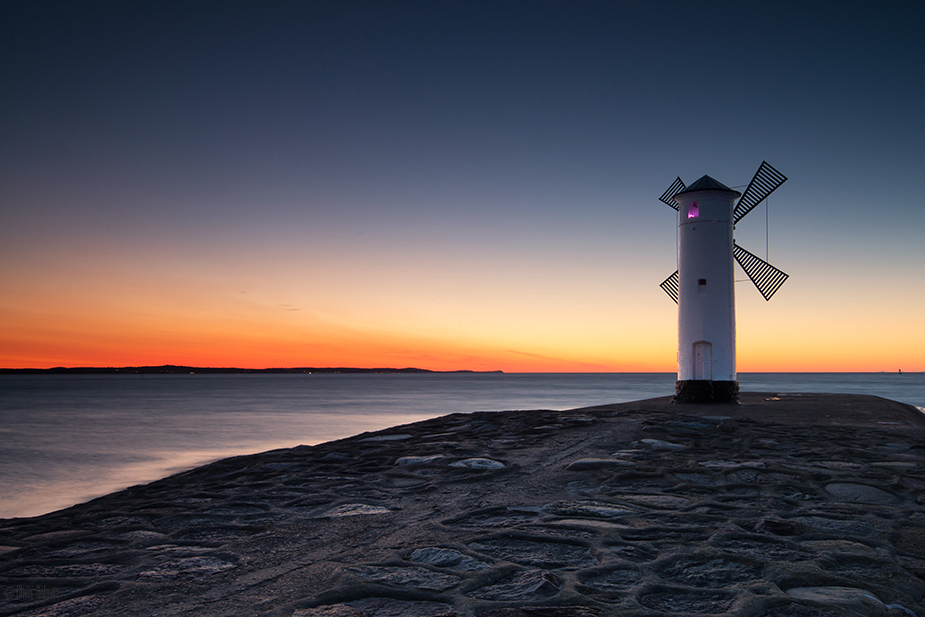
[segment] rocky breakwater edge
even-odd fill
[[[260,615],[290,617],[541,617],[721,615],[748,617],[925,616],[925,419],[915,408],[870,396],[744,394],[742,405],[672,405],[667,398],[566,411],[517,411],[456,414],[333,442],[228,459],[40,517],[0,520],[0,615],[56,616],[87,615]]]

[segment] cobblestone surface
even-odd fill
[[[750,394],[737,406],[672,406],[664,399],[562,412],[534,411],[458,414],[321,445],[232,458],[41,517],[0,521],[0,615],[269,615],[308,617],[549,617],[709,615],[752,617],[925,616],[925,429],[915,410],[873,396]]]

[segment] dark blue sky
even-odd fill
[[[790,318],[796,320],[801,307],[827,297],[832,311],[852,311],[848,280],[917,289],[912,302],[925,300],[922,185],[925,82],[925,10],[920,2],[853,3],[521,2],[5,2],[0,8],[0,218],[9,289],[24,294],[62,264],[106,278],[101,261],[122,260],[127,272],[147,269],[156,255],[169,267],[195,259],[203,269],[199,276],[244,288],[253,280],[238,277],[243,264],[372,262],[413,271],[391,281],[402,293],[387,303],[415,305],[440,267],[468,290],[510,289],[512,277],[523,282],[524,297],[585,293],[603,305],[661,303],[657,283],[674,269],[672,212],[656,199],[677,174],[688,183],[707,173],[731,186],[746,184],[763,159],[791,177],[771,203],[771,261],[792,274]],[[764,256],[764,213],[757,211],[742,226],[740,242]],[[339,280],[353,289],[370,284],[358,267],[343,266]],[[277,280],[274,299],[305,283],[295,274]],[[505,264],[509,276],[482,281],[486,264]],[[512,297],[480,291],[501,315]],[[860,298],[866,321],[890,309]],[[585,273],[579,286],[562,263]],[[454,338],[452,324],[440,324],[440,336]]]

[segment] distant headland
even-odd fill
[[[261,369],[224,367],[196,367],[172,365],[160,366],[114,367],[57,367],[44,369],[30,368],[0,368],[0,374],[239,374],[243,373],[284,374],[334,374],[338,373],[353,374],[386,374],[395,373],[409,374],[485,373],[504,373],[500,370],[488,371],[460,370],[442,371],[414,368],[366,368],[344,367],[320,367],[270,368]]]

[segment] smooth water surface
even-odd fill
[[[0,376],[0,517],[31,516],[58,509],[135,484],[150,481],[219,458],[305,444],[310,445],[456,412],[520,409],[564,409],[637,400],[673,394],[674,373],[657,374],[334,374],[58,375]],[[846,392],[874,394],[925,407],[925,374],[739,374],[741,388],[746,391],[789,392]]]

